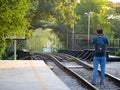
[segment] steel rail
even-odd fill
[[[86,68],[92,70],[93,69],[92,65],[88,64],[88,63],[81,60],[77,58],[67,54],[58,53],[60,54],[54,53],[56,54],[42,54],[43,56],[48,57],[49,57],[50,60],[53,60],[53,62],[57,64],[59,67],[67,72],[72,75],[74,75],[74,71],[72,70],[66,70],[70,67],[65,67],[63,62],[60,61],[62,60],[66,59],[64,60],[69,59],[67,60],[73,59],[77,64],[81,65]],[[120,79],[106,72],[105,74],[107,74],[104,76],[108,76],[107,77],[110,81],[115,82],[113,83],[119,87],[120,81]],[[75,72],[76,76],[75,77],[79,80],[81,81],[81,79],[79,79],[79,74],[76,73],[78,72]],[[89,86],[87,85],[89,84],[85,83],[86,86]],[[98,89],[96,90],[99,90],[98,87],[94,86]],[[98,70],[99,72],[100,74],[100,70]],[[55,58],[57,60],[54,60]],[[89,83],[88,80],[87,82]],[[93,90],[95,89],[90,89]],[[84,78],[83,79],[84,81]]]
[[[46,56],[50,58],[52,59],[50,60],[53,60],[55,64],[56,64],[62,69],[66,71],[70,74],[75,76],[77,79],[81,81],[82,80],[83,81],[86,86],[87,84],[87,88],[90,90],[100,90],[98,88],[93,85],[81,76],[79,75],[75,72],[71,70],[65,66],[58,60],[57,61],[57,57],[56,59],[53,55],[47,54]]]
[[[18,60],[26,60],[27,58],[31,58],[28,60],[32,60],[35,59],[31,56],[30,55],[26,56]]]
[[[86,68],[93,69],[93,66],[77,58],[67,54],[64,54],[75,59],[75,62],[82,65],[86,67]],[[113,80],[115,84],[116,83],[119,87],[120,83],[120,78],[118,78],[106,72],[105,71],[105,76],[109,77],[110,80],[111,78],[112,82]],[[99,74],[101,71],[99,68],[98,70]]]

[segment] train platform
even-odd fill
[[[56,76],[44,62],[45,61],[39,60],[40,61],[36,60],[37,61],[31,60],[1,60],[0,63],[0,90],[71,90]]]

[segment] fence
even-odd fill
[[[111,52],[109,53],[115,55],[118,50],[120,50],[120,39],[112,39],[114,40],[109,40],[108,50]]]
[[[89,49],[93,49],[94,48],[94,44],[93,46],[92,41],[93,35],[90,36],[90,39],[88,43],[88,36],[87,35],[76,34],[75,33],[74,44],[71,43],[73,42],[69,43],[68,48],[70,50],[78,50]],[[114,40],[109,40],[109,44],[107,46],[107,50],[108,50],[110,54],[115,55],[118,50],[120,50],[120,39],[112,39]],[[73,40],[69,38],[70,41],[72,41]],[[73,47],[75,48],[72,48]]]

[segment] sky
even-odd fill
[[[114,3],[119,2],[120,2],[120,0],[107,0],[109,1],[116,2]]]

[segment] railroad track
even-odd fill
[[[106,73],[105,82],[105,86],[104,88],[102,87],[98,84],[95,86],[94,86],[89,82],[91,82],[92,72],[93,67],[90,65],[72,56],[63,54],[58,54],[59,53],[55,54],[39,54],[43,57],[45,58],[43,58],[45,61],[46,57],[51,59],[54,62],[62,69],[68,73],[73,76],[78,80],[82,82],[87,90],[120,90],[120,85],[119,87],[120,81],[119,79],[115,77],[110,74]],[[99,72],[100,74],[100,70],[98,70]],[[98,81],[97,83],[99,83]],[[38,56],[39,58],[39,55]]]

